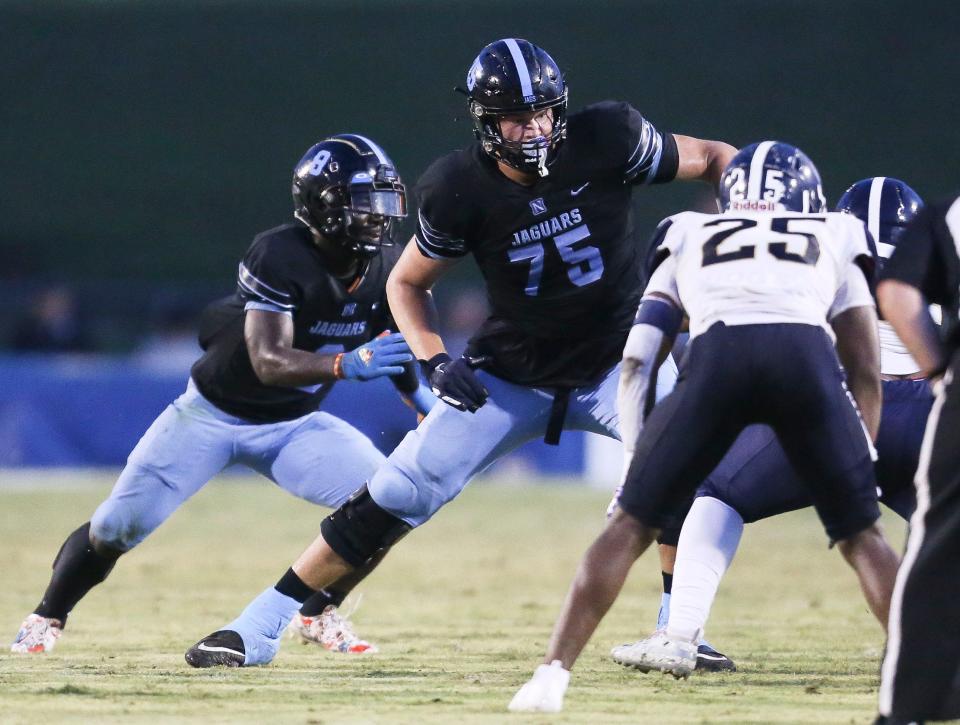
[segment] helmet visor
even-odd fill
[[[349,188],[350,208],[355,211],[398,218],[406,217],[407,213],[405,191],[402,184],[351,184]]]

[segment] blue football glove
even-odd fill
[[[391,333],[376,338],[347,353],[343,353],[340,359],[338,377],[342,379],[365,381],[382,376],[397,375],[403,372],[402,364],[413,360],[413,355],[401,333]]]
[[[474,373],[474,369],[484,364],[489,358],[485,357],[469,358],[465,356],[454,360],[444,352],[423,363],[424,371],[433,392],[437,397],[458,410],[474,413],[485,403],[489,393]]]

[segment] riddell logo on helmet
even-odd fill
[[[746,200],[737,200],[731,201],[730,207],[732,210],[749,211],[774,211],[778,210],[778,204],[771,200]]]

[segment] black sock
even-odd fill
[[[315,594],[316,590],[310,587],[290,568],[275,585],[275,589],[279,592],[294,599],[301,604],[310,598]]]
[[[663,586],[663,592],[666,594],[671,594],[672,587],[673,573],[669,574],[665,572],[662,572]]]
[[[40,603],[34,611],[38,615],[59,620],[64,624],[69,613],[91,588],[105,580],[115,563],[121,552],[114,557],[106,557],[96,552],[90,542],[90,523],[86,522],[66,539],[53,563],[53,575]]]
[[[312,617],[320,615],[326,607],[331,605],[339,607],[346,597],[346,593],[330,589],[321,589],[314,594],[304,602],[300,610],[300,614],[307,617]]]

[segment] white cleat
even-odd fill
[[[550,665],[542,664],[537,667],[533,676],[515,695],[508,706],[508,710],[512,712],[532,712],[555,713],[562,711],[564,696],[570,680],[570,672],[562,667],[560,660],[554,660]]]
[[[45,617],[32,613],[23,622],[14,642],[11,646],[11,652],[24,654],[31,653],[43,653],[51,651],[62,633],[62,624],[60,620]]]
[[[329,651],[351,654],[373,654],[379,651],[377,646],[359,637],[354,631],[348,616],[357,608],[353,608],[348,612],[341,614],[335,606],[329,605],[319,616],[309,617],[303,616],[298,612],[288,626],[289,636],[297,638],[304,644],[316,644]]]
[[[612,649],[611,656],[614,661],[624,666],[634,668],[642,672],[648,672],[654,670],[671,674],[676,678],[686,678],[693,672],[697,664],[698,649],[696,641],[691,641],[669,637],[665,631],[658,631],[649,637],[634,643],[620,645]]]

